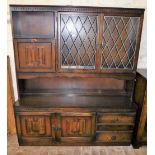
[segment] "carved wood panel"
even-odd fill
[[[20,42],[17,41],[15,45],[16,45],[15,51],[16,57],[16,61],[17,71],[22,72],[53,72],[55,69],[55,55],[54,42],[53,44],[49,42],[25,42],[22,40],[18,41]]]
[[[73,116],[75,117],[63,117],[62,120],[62,136],[65,137],[76,137],[91,136],[92,134],[92,118],[90,117],[77,117]]]
[[[52,135],[51,130],[51,126],[50,117],[48,116],[21,116],[21,123],[22,135],[25,136],[50,136]]]

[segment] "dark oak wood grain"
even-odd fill
[[[115,8],[67,6],[43,6],[11,5],[10,8],[12,20],[12,27],[15,57],[16,68],[18,87],[19,100],[15,102],[14,107],[19,144],[22,145],[109,145],[130,145],[133,137],[137,107],[133,100],[133,95],[139,49],[142,27],[144,9]]]

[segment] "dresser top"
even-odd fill
[[[129,13],[143,14],[145,10],[144,8],[129,8],[113,7],[104,7],[84,6],[80,6],[64,5],[65,6],[61,5],[13,5],[15,4],[11,5],[10,6],[11,11],[39,11],[37,10],[44,11],[51,11],[49,10],[56,11],[76,11],[91,12],[89,11],[94,12],[103,12],[103,10],[106,14],[107,13],[112,11],[112,13],[118,13],[123,12],[128,14]]]

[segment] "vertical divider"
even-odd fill
[[[53,143],[55,140],[55,123],[56,125],[55,118],[55,114],[53,112],[50,116],[51,125],[52,135]]]
[[[96,119],[97,115],[96,112],[93,112],[92,117],[92,140],[95,141],[96,139]]]
[[[61,138],[61,114],[60,113],[56,113],[55,115],[56,119],[56,124],[57,128],[56,133],[56,141],[59,142],[60,142]]]
[[[59,113],[53,113],[52,112],[51,117],[52,131],[53,143],[57,143],[60,142],[61,132],[61,117]]]
[[[96,49],[97,47],[96,52],[96,68],[97,72],[100,72],[101,61],[102,47],[101,48],[102,44],[103,37],[102,39],[103,31],[103,20],[104,14],[99,14],[98,19],[98,24],[97,22],[98,28],[97,36],[97,40]]]

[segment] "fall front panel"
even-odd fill
[[[44,40],[45,41],[39,41],[39,39],[20,39],[16,41],[15,42],[15,51],[16,61],[17,71],[20,72],[51,72],[55,71],[55,52],[54,41],[52,42]]]

